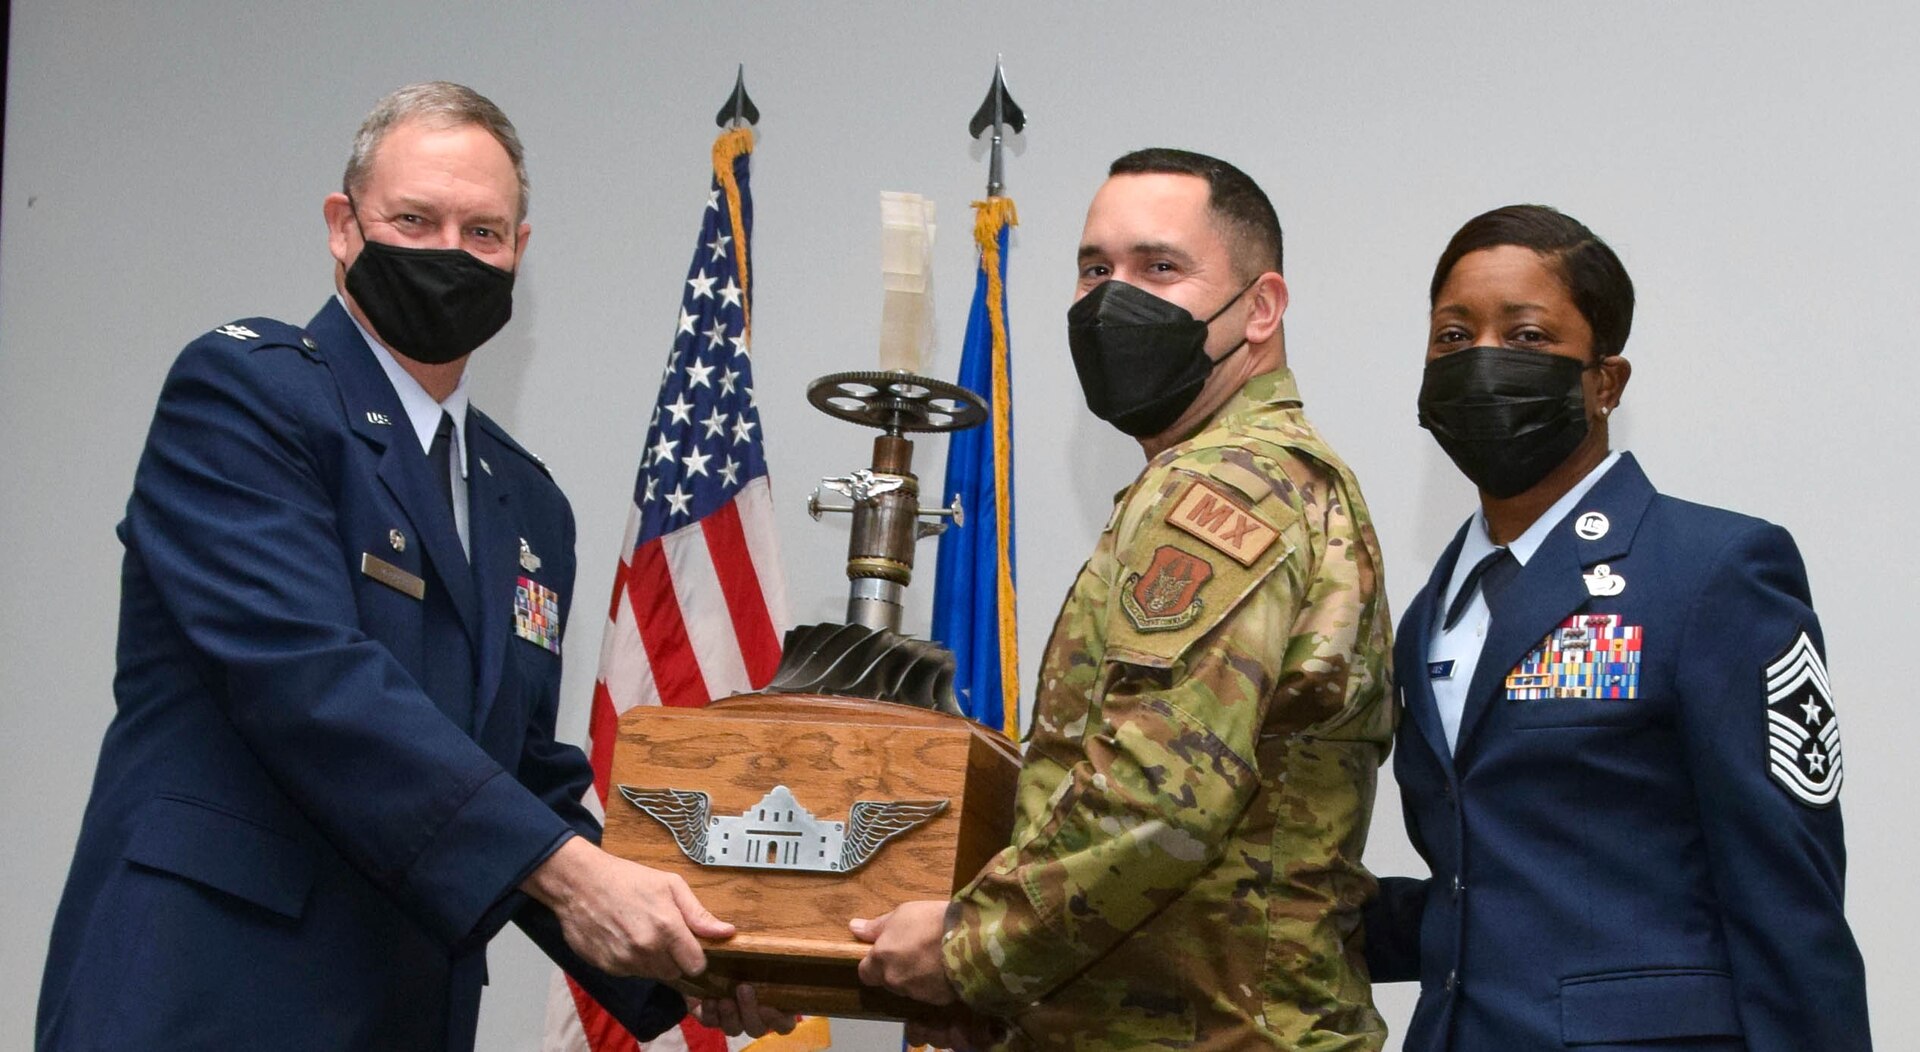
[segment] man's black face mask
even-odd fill
[[[345,274],[345,286],[377,334],[396,352],[423,364],[443,364],[470,353],[497,333],[511,317],[514,273],[482,261],[464,250],[409,248],[368,240],[362,230],[363,249]]]
[[[1110,279],[1092,289],[1068,310],[1069,346],[1088,407],[1098,417],[1135,438],[1157,435],[1169,428],[1196,399],[1212,369],[1247,344],[1244,337],[1216,361],[1204,350],[1209,324],[1242,297],[1255,282],[1249,282],[1203,322],[1179,306],[1128,283]]]

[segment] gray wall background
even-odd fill
[[[390,87],[436,76],[473,84],[509,111],[531,150],[534,237],[510,328],[476,358],[475,398],[552,465],[580,515],[579,625],[569,636],[563,734],[584,738],[600,625],[650,404],[706,191],[708,143],[738,60],[765,115],[754,169],[756,367],[796,619],[838,616],[845,526],[808,522],[800,505],[814,478],[864,464],[868,436],[808,409],[803,384],[826,371],[874,367],[879,313],[877,192],[914,189],[938,201],[936,374],[953,376],[972,285],[969,202],[984,185],[984,156],[963,134],[1000,51],[1031,124],[1008,158],[1008,185],[1022,216],[1012,255],[1023,679],[1029,681],[1056,605],[1139,452],[1083,411],[1061,336],[1083,210],[1109,159],[1138,145],[1182,145],[1232,158],[1270,190],[1287,231],[1290,350],[1313,416],[1362,476],[1380,527],[1396,609],[1410,596],[1474,498],[1414,421],[1429,266],[1455,226],[1485,208],[1521,200],[1559,205],[1611,240],[1636,278],[1635,376],[1614,430],[1664,490],[1780,521],[1801,541],[1822,613],[1847,744],[1850,904],[1884,1046],[1915,1028],[1910,783],[1920,718],[1911,704],[1915,418],[1912,402],[1916,136],[1920,12],[1910,4],[1213,4],[743,5],[130,2],[15,2],[0,235],[0,544],[9,603],[0,654],[0,1047],[27,1048],[45,942],[111,705],[119,518],[158,385],[177,349],[198,332],[244,314],[306,319],[331,287],[320,211],[360,117]],[[481,1047],[534,1047],[549,969],[516,932],[497,945]],[[1388,781],[1368,860],[1382,873],[1417,872]],[[841,1047],[896,1048],[885,1026],[840,1028]],[[1390,1022],[1404,1025],[1413,990],[1380,991]],[[922,475],[938,479],[944,446],[920,443]]]

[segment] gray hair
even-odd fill
[[[351,197],[356,196],[369,179],[374,154],[387,133],[402,122],[419,120],[438,128],[453,128],[475,124],[492,135],[502,145],[513,165],[518,184],[518,221],[524,221],[529,207],[530,191],[523,147],[511,122],[493,102],[468,87],[445,81],[433,81],[404,86],[381,99],[367,117],[357,133],[343,179],[343,190]]]

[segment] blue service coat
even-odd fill
[[[635,1032],[649,1037],[683,1015],[682,999],[665,986],[597,974],[569,952],[553,915],[514,888],[572,832],[597,840],[598,826],[579,801],[592,775],[581,751],[554,739],[561,659],[536,626],[516,631],[516,591],[531,583],[556,593],[563,624],[574,581],[574,525],[569,506],[540,463],[477,410],[468,417],[471,565],[462,551],[452,516],[390,381],[336,299],[304,329],[250,318],[205,335],[182,351],[163,388],[119,535],[125,544],[114,717],[106,734],[68,883],[56,917],[39,1003],[37,1042],[42,1049],[470,1049],[489,938],[511,918]]]
[[[1788,532],[1767,522],[1657,494],[1631,455],[1622,458],[1547,539],[1503,594],[1467,694],[1456,750],[1448,751],[1431,688],[1426,652],[1466,529],[1457,536],[1404,616],[1394,656],[1404,710],[1393,760],[1411,840],[1433,872],[1430,879],[1387,878],[1367,915],[1368,959],[1376,982],[1419,979],[1422,993],[1404,1040],[1407,1052],[1653,1048],[1669,1052],[1845,1052],[1870,1048],[1862,962],[1843,913],[1844,848],[1836,771],[1772,743],[1796,732],[1770,715],[1804,726],[1838,766],[1837,739],[1824,735],[1833,713],[1819,656],[1824,650],[1801,559]],[[1552,667],[1583,633],[1619,636],[1623,650],[1638,648],[1638,672],[1549,698],[1509,675],[1532,657],[1554,683],[1573,666]]]

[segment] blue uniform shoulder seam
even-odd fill
[[[525,459],[530,463],[543,475],[552,481],[552,472],[540,457],[534,454],[516,441],[496,422],[476,407],[470,407],[472,417],[483,429],[504,447]]]
[[[292,347],[305,353],[313,351],[311,339],[300,326],[266,317],[248,317],[233,321],[209,330],[196,339],[195,343],[242,348],[251,351],[280,346]]]

